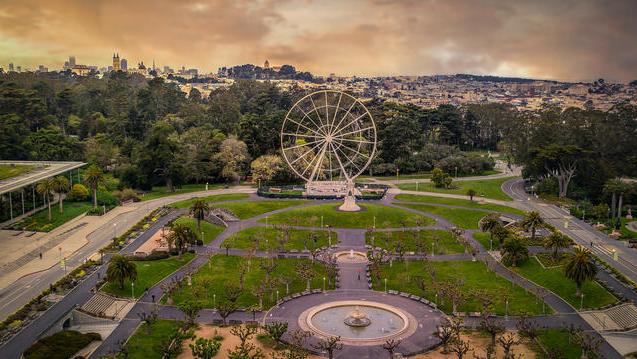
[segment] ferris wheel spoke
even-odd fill
[[[359,151],[348,146],[343,145],[342,147],[354,152],[357,154],[361,156],[363,156],[369,159],[370,157],[370,156]]]
[[[322,127],[316,124],[316,122],[311,118],[309,114],[304,111],[301,107],[296,107],[304,114],[304,118],[307,117],[310,121],[315,126],[317,130],[314,130],[314,132],[320,132],[320,134],[325,135],[321,129]],[[310,112],[312,112],[311,110]]]
[[[321,114],[319,112],[317,106],[316,106],[312,96],[310,96],[310,100],[312,104],[313,108],[313,110],[317,115],[319,122],[321,125],[321,127],[325,126],[326,124],[323,123]],[[311,110],[310,112],[312,112]]]
[[[338,102],[334,111],[333,119],[332,120],[330,124],[330,131],[333,130],[335,121],[336,121],[336,116],[340,108],[340,104],[342,99],[343,93],[341,92],[339,97]]]
[[[340,138],[339,136],[338,140],[341,141],[346,141],[360,143],[369,144],[373,144],[374,142],[372,141],[360,140],[348,138]]]
[[[353,134],[362,132],[367,130],[372,129],[375,127],[371,126],[369,127],[368,127],[361,129],[348,132],[348,133],[336,135],[333,137],[337,138],[342,139],[342,137]]]
[[[343,131],[360,119],[366,116],[367,114],[368,113],[364,113],[348,123],[347,125],[341,127],[335,131],[333,133],[334,136],[337,136],[337,134]]]
[[[310,181],[312,181],[317,174],[317,171],[322,163],[324,158],[327,147],[327,143],[325,143],[319,155],[313,170],[310,176]]]
[[[327,91],[324,92],[325,96],[325,106],[326,120],[326,124],[328,125],[328,132],[331,128],[329,126],[330,125],[329,116],[328,98],[327,92],[328,93]]]
[[[294,123],[316,134],[317,135],[322,136],[323,134],[305,125],[290,118],[288,118],[289,121]]]
[[[320,139],[320,140],[311,141],[303,144],[296,145],[291,147],[285,148],[285,150],[291,150],[293,149],[302,147],[311,145],[312,144],[324,141],[324,139]]]
[[[335,127],[337,130],[340,129],[340,126],[345,119],[349,114],[356,103],[356,101],[354,101],[350,106],[347,111],[344,115],[340,120],[339,123]],[[333,131],[332,131],[333,133],[335,132]]]
[[[348,182],[350,180],[349,175],[348,175],[346,170],[336,151],[336,150],[332,143],[329,144],[332,149],[333,152],[341,169],[342,176],[344,176]]]
[[[298,137],[311,138],[315,138],[324,139],[325,137],[326,136],[314,135],[310,135],[297,133],[283,132],[282,135],[287,136]]]
[[[327,143],[324,143],[323,146],[317,155],[310,160],[302,173],[302,176],[305,176],[306,172],[310,169],[313,168],[313,164],[320,159],[321,155],[323,152]],[[311,182],[312,178],[311,175],[309,179]]]
[[[345,152],[339,148],[337,150],[341,152],[347,161],[346,165],[350,164],[354,167],[356,167],[357,171],[360,172],[361,170],[361,168],[353,161],[352,161],[350,157],[345,154]]]
[[[319,142],[311,147],[311,148],[291,162],[290,165],[292,165],[297,162],[308,154],[312,152],[321,145],[321,142]],[[284,150],[285,152],[285,149]]]

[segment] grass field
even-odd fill
[[[24,165],[0,165],[0,180],[2,180],[10,178],[15,177],[28,172],[34,169],[34,166]]]
[[[501,184],[514,177],[501,178],[484,180],[460,181],[454,181],[451,189],[439,188],[435,187],[432,183],[418,183],[418,191],[455,194],[462,195],[466,195],[467,189],[473,189],[477,192],[478,196],[483,196],[487,198],[509,201],[512,199],[501,190]],[[414,191],[416,190],[416,183],[398,184],[399,189]]]
[[[143,293],[145,289],[153,286],[164,278],[192,260],[196,256],[192,253],[184,253],[181,259],[175,256],[169,258],[151,261],[133,261],[137,269],[137,279],[134,283],[134,298],[139,298]],[[118,284],[114,283],[106,283],[101,289],[101,291],[120,297],[127,298],[132,298],[132,287],[130,281],[125,281],[123,290],[119,288]]]
[[[421,172],[423,173],[403,174],[399,174],[398,178],[396,175],[384,176],[361,176],[356,179],[370,179],[372,178],[385,181],[388,180],[394,180],[399,179],[397,180],[414,179],[431,179],[431,172]],[[501,172],[494,170],[489,170],[479,174],[469,174],[463,175],[459,174],[459,178],[473,176],[483,176],[497,174]]]
[[[88,202],[68,202],[64,201],[64,213],[59,213],[59,204],[52,204],[51,209],[52,219],[50,223],[48,220],[48,209],[46,208],[12,225],[11,228],[16,229],[26,228],[28,230],[48,232],[54,229],[76,217],[86,212],[92,208],[92,204]]]
[[[286,212],[276,214],[269,217],[269,223],[274,224],[285,224],[312,227],[319,227],[321,222],[321,217],[323,217],[323,224],[335,228],[369,228],[373,227],[375,221],[376,228],[414,227],[418,223],[422,226],[434,224],[434,220],[402,209],[374,204],[360,204],[362,211],[358,212],[340,212],[336,210],[340,204],[331,203],[329,204],[321,204],[297,209]],[[259,222],[265,222],[262,218]]]
[[[478,229],[478,221],[489,213],[485,212],[466,209],[462,209],[442,207],[431,205],[421,205],[407,204],[402,206],[412,208],[426,213],[430,213],[446,219],[453,224],[461,228],[468,229]]]
[[[258,300],[254,293],[255,289],[265,281],[265,272],[261,267],[261,259],[255,258],[251,260],[244,257],[234,256],[216,255],[211,260],[208,265],[204,265],[193,275],[192,286],[182,286],[173,296],[174,303],[177,304],[192,298],[199,298],[204,307],[213,308],[216,301],[222,300],[225,289],[225,285],[229,283],[239,285],[239,274],[242,263],[250,263],[244,279],[244,289],[237,301],[237,305],[244,308],[254,305],[258,305]],[[281,280],[290,280],[289,287],[289,294],[305,291],[306,281],[298,277],[295,270],[297,263],[304,261],[310,262],[306,259],[286,259],[274,259],[275,266],[270,278],[276,278],[272,292],[268,293],[263,299],[263,304],[266,309],[276,302],[276,290],[278,290],[280,299],[286,295],[286,287]],[[316,274],[312,281],[311,289],[322,288],[324,273],[323,266],[318,262],[314,262],[312,265]]]
[[[534,257],[533,257],[526,262],[518,267],[510,268],[523,276],[544,287],[550,290],[565,300],[574,307],[579,309],[581,298],[575,295],[576,289],[575,283],[565,277],[563,273],[563,267],[544,269]],[[581,287],[584,294],[583,307],[585,309],[596,308],[617,302],[617,299],[604,288],[596,282],[592,281],[588,281]]]
[[[491,244],[490,239],[490,234],[486,232],[474,232],[473,234],[473,238],[483,245],[483,247],[487,250],[499,250],[499,242],[495,239]]]
[[[127,356],[128,359],[162,359],[164,354],[162,344],[167,343],[173,333],[181,326],[181,322],[170,320],[160,319],[152,323],[150,333],[148,333],[144,327],[139,327],[128,340],[125,346],[128,355]]]
[[[194,218],[186,217],[180,217],[174,222],[179,223],[186,225],[192,229],[196,234],[198,239],[202,239],[201,236],[202,236],[201,232],[203,232],[203,243],[206,244],[210,243],[213,240],[221,233],[226,229],[221,226],[209,223],[205,221],[201,221],[201,231],[197,230],[196,220]]]
[[[474,201],[451,198],[438,197],[421,195],[401,194],[395,197],[396,200],[407,202],[422,202],[436,204],[459,206],[470,208],[482,209],[495,211],[503,213],[515,214],[523,216],[525,212],[521,210],[511,207],[488,203],[481,203],[474,197]]]
[[[166,186],[155,187],[150,191],[146,193],[141,197],[142,201],[145,201],[159,198],[174,195],[195,192],[200,191],[204,191],[206,186],[205,184],[186,184],[179,188],[175,189],[175,192],[170,192]],[[209,184],[208,189],[211,190],[216,189],[223,188],[224,184]]]
[[[568,331],[564,329],[544,329],[539,331],[538,340],[545,349],[554,352],[557,350],[560,354],[559,358],[564,359],[581,359],[581,347],[570,340]],[[538,353],[542,353],[541,349],[538,348]]]
[[[494,313],[501,315],[505,315],[505,292],[509,299],[509,315],[519,315],[524,313],[533,314],[541,314],[543,309],[541,301],[533,295],[527,293],[520,287],[489,271],[485,264],[480,261],[445,261],[441,262],[433,261],[428,263],[435,271],[437,281],[442,282],[450,280],[460,280],[462,284],[462,292],[467,295],[467,299],[457,307],[459,311],[470,312],[481,312],[481,306],[473,294],[478,290],[485,290],[494,301]],[[387,289],[402,291],[422,296],[433,302],[437,302],[446,313],[450,313],[452,309],[451,301],[447,299],[443,301],[440,297],[436,300],[436,292],[435,287],[431,285],[431,278],[425,264],[421,261],[405,261],[401,262],[394,262],[392,266],[384,265],[382,269],[382,278],[388,278]],[[419,276],[426,279],[428,290],[424,292],[418,288],[414,279]],[[376,290],[384,290],[384,284],[382,280],[373,284]],[[546,310],[550,310],[547,305]]]
[[[257,249],[262,251],[266,250],[280,250],[282,245],[284,250],[301,250],[320,247],[327,246],[330,241],[327,231],[319,231],[301,230],[289,229],[289,240],[286,239],[286,231],[268,226],[268,228],[262,227],[252,227],[244,229],[238,232],[224,241],[224,245],[228,244],[229,248],[248,249],[252,248],[256,241],[258,245]],[[331,244],[338,243],[336,232],[331,232]],[[311,236],[316,235],[316,242]]]
[[[450,232],[443,230],[422,230],[420,231],[404,231],[384,232],[366,233],[366,244],[372,245],[372,236],[374,237],[373,246],[393,251],[395,249],[397,241],[402,240],[405,251],[419,252],[416,238],[422,241],[420,247],[430,256],[433,248],[434,254],[439,255],[457,253],[463,253],[465,249],[457,240],[455,240]]]
[[[241,219],[245,219],[279,209],[303,204],[309,202],[302,200],[265,200],[261,201],[257,201],[233,203],[225,203],[214,206],[224,208],[225,208],[230,210]]]
[[[195,201],[199,200],[203,200],[208,203],[212,203],[226,201],[237,200],[249,198],[249,194],[240,193],[235,194],[227,194],[213,195],[209,196],[190,199],[179,201],[171,204],[168,206],[175,208],[189,208]]]

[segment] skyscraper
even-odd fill
[[[75,56],[70,56],[69,59],[69,63],[70,67],[74,67],[76,64],[76,60]]]
[[[113,71],[119,71],[120,69],[120,61],[119,54],[115,54],[114,52],[112,62],[113,63],[112,67]]]
[[[121,70],[126,71],[127,69],[127,60],[124,58],[123,57],[120,61],[120,66]]]
[[[13,63],[9,63],[8,67],[8,71],[10,71],[10,72],[14,71],[14,65]]]

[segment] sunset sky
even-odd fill
[[[178,0],[0,0],[0,66],[5,68],[9,62],[33,68],[41,64],[57,70],[69,55],[75,55],[78,63],[102,66],[108,65],[114,51],[133,65],[140,61],[175,67],[196,67],[205,72],[215,71],[219,66],[249,63],[260,64],[267,58],[274,65],[286,63],[317,74],[364,75],[419,75],[461,73],[504,75],[576,81],[602,78],[625,82],[637,79],[637,1],[549,0],[545,1],[433,0],[394,1],[386,0],[352,1],[269,0],[255,1]]]

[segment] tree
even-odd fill
[[[173,244],[176,248],[180,256],[188,244],[194,244],[196,241],[196,235],[191,228],[181,223],[177,223],[173,222],[170,226],[170,232],[166,238],[168,242]]]
[[[281,338],[288,328],[288,322],[280,322],[276,321],[274,322],[266,323],[264,327],[269,336],[278,344],[282,344]]]
[[[497,213],[491,213],[483,218],[481,222],[480,223],[482,232],[483,231],[485,231],[490,233],[491,239],[493,239],[493,230],[498,227],[502,227],[502,224],[500,220],[500,215]]]
[[[114,283],[118,283],[120,289],[124,289],[124,282],[129,279],[132,282],[137,279],[137,270],[135,264],[128,258],[124,256],[120,255],[115,255],[110,261],[107,270],[107,278],[109,282]]]
[[[521,263],[529,259],[529,253],[528,249],[520,239],[516,237],[506,239],[500,251],[502,255],[502,261],[505,265],[510,266],[516,266]]]
[[[265,358],[261,350],[251,343],[249,341],[257,332],[258,327],[249,325],[238,325],[232,327],[230,331],[231,333],[239,338],[240,342],[234,349],[228,351],[228,359],[260,359]]]
[[[277,155],[264,155],[255,159],[251,164],[251,172],[253,181],[258,183],[262,182],[267,183],[274,180],[278,177],[281,177],[285,172],[287,167],[282,158]]]
[[[43,195],[46,203],[48,207],[48,220],[50,223],[52,219],[51,208],[51,194],[55,187],[55,183],[52,178],[48,178],[39,182],[36,186],[36,190],[39,194]]]
[[[451,319],[445,317],[434,334],[440,339],[443,347],[443,354],[447,354],[449,351],[449,344],[459,336],[460,329],[462,325],[462,319],[455,317]]]
[[[433,168],[431,180],[434,183],[435,187],[442,188],[449,188],[452,182],[452,178],[447,174],[443,172],[440,168]]]
[[[246,144],[238,139],[232,138],[228,138],[221,143],[220,150],[216,157],[223,165],[221,176],[232,182],[238,182],[245,173],[246,168],[249,161],[249,156]]]
[[[459,338],[455,338],[450,344],[449,348],[450,352],[455,353],[458,359],[462,359],[464,356],[470,349],[469,343],[464,341]]]
[[[520,342],[512,333],[508,333],[508,334],[503,335],[498,338],[498,344],[503,347],[504,354],[504,358],[502,359],[514,359],[514,355],[511,352],[512,347],[521,343]]]
[[[60,213],[63,213],[63,205],[64,195],[70,191],[70,182],[66,177],[62,176],[56,176],[53,180],[53,191],[58,194],[59,208]]]
[[[566,197],[568,191],[568,187],[575,173],[577,166],[585,151],[581,148],[575,145],[563,145],[555,143],[546,146],[533,148],[530,152],[530,157],[533,158],[533,165],[537,168],[541,168],[558,182],[558,194],[560,198]]]
[[[581,287],[584,282],[594,279],[597,273],[597,268],[590,252],[582,247],[576,247],[568,258],[564,268],[564,272],[566,277],[571,280],[574,281],[577,287],[576,296],[582,296]]]
[[[193,203],[190,208],[190,212],[197,221],[197,230],[201,232],[201,221],[205,218],[206,214],[210,211],[210,207],[206,201],[201,199],[196,199]]]
[[[340,350],[343,348],[343,344],[341,342],[341,336],[331,336],[324,340],[319,340],[318,345],[312,345],[312,347],[322,352],[327,352],[329,359],[333,359],[334,351]]]
[[[473,189],[469,189],[466,191],[466,195],[469,196],[471,202],[472,201],[473,201],[474,196],[478,195],[477,194],[477,192]]]
[[[147,335],[151,335],[152,327],[153,324],[157,321],[158,317],[158,313],[156,309],[156,308],[150,311],[150,313],[145,312],[138,313],[138,315],[142,323],[142,326],[145,327],[146,333]]]
[[[389,356],[390,359],[393,358],[394,353],[397,347],[401,344],[401,340],[393,339],[388,339],[383,345],[382,343],[382,348],[384,349],[388,352]]]
[[[188,300],[183,302],[178,305],[178,308],[183,312],[187,319],[187,325],[194,325],[197,317],[202,308],[202,304],[198,301],[192,300]]]
[[[221,342],[217,340],[212,339],[208,339],[200,337],[196,337],[198,338],[189,344],[193,357],[197,359],[210,359],[217,355],[221,346]]]
[[[237,310],[237,305],[227,300],[221,300],[217,306],[217,311],[221,318],[222,318],[223,324],[224,326],[227,325],[226,319],[233,313]]]
[[[525,214],[520,224],[527,231],[531,230],[531,241],[535,241],[536,233],[537,228],[541,227],[546,224],[538,211],[530,211]]]
[[[571,244],[571,240],[569,237],[558,231],[555,231],[545,238],[543,244],[545,248],[549,248],[553,249],[553,258],[556,259],[558,258],[558,253],[559,249],[566,248]]]
[[[299,262],[296,267],[296,272],[298,276],[302,279],[306,281],[306,291],[309,291],[311,288],[311,280],[315,277],[315,273],[313,269],[309,263],[303,262]]]
[[[83,177],[85,183],[91,188],[93,195],[93,208],[97,208],[97,190],[99,185],[103,183],[104,179],[103,173],[101,169],[95,165],[90,165],[84,173]]]
[[[505,328],[501,320],[500,320],[491,313],[483,311],[481,314],[480,329],[489,334],[491,338],[491,346],[495,347],[496,343],[496,338],[498,334],[504,332]]]

